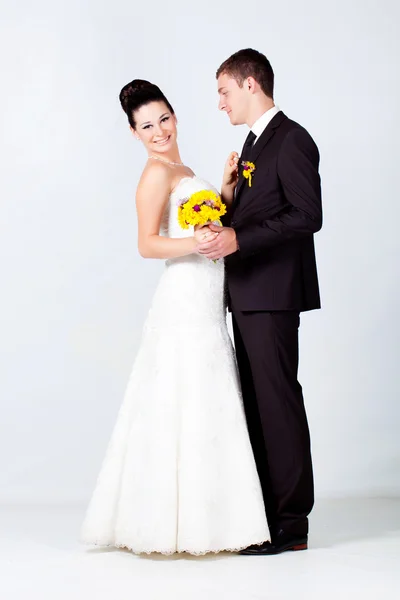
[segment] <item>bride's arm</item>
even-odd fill
[[[142,257],[163,259],[174,258],[197,253],[198,243],[195,236],[180,238],[170,238],[159,235],[161,220],[170,195],[171,187],[171,171],[162,164],[155,164],[150,168],[146,168],[139,183],[136,195],[136,204],[138,220],[138,249]]]
[[[237,184],[238,178],[238,161],[239,157],[237,152],[231,152],[229,155],[225,165],[223,179],[221,189],[221,198],[227,207],[227,215],[229,216],[231,206],[232,206],[234,195],[234,191]]]
[[[225,204],[228,210],[228,214],[232,204],[234,195],[234,191],[235,187],[230,186],[226,185],[222,185],[221,190],[221,198],[222,200]]]
[[[188,237],[180,239],[169,238],[159,235],[161,220],[171,192],[171,171],[163,165],[157,163],[145,169],[138,186],[136,196],[136,204],[138,220],[138,250],[142,257],[166,259],[188,255],[196,251],[197,243],[194,237]]]

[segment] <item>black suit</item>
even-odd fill
[[[272,535],[281,528],[291,533],[302,535],[308,532],[308,515],[313,505],[313,480],[309,434],[301,387],[297,379],[299,312],[321,307],[320,302],[313,236],[322,226],[321,191],[318,171],[319,151],[306,130],[279,111],[273,118],[245,158],[255,164],[251,187],[242,174],[243,170],[239,162],[239,180],[229,220],[236,233],[240,251],[226,258],[226,275],[229,304],[232,311],[236,349],[247,421],[264,495],[268,520]]]

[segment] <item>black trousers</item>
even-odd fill
[[[285,311],[273,312],[241,312],[233,309],[232,313],[235,344],[245,410],[250,438],[261,483],[268,522],[272,537],[280,529],[300,536],[308,533],[308,515],[313,507],[314,499],[313,476],[309,432],[301,386],[297,380],[298,368],[298,332],[300,320],[298,312]]]

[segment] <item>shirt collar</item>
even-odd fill
[[[280,108],[275,105],[263,114],[259,118],[253,125],[250,130],[255,134],[257,139],[261,135],[269,123],[276,114],[280,112]]]

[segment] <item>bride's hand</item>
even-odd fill
[[[233,151],[229,155],[227,160],[225,164],[222,186],[236,187],[238,178],[238,166],[239,156],[237,152]]]
[[[211,231],[207,225],[196,225],[194,228],[194,236],[198,245],[199,245],[206,242],[210,242],[214,240],[218,235],[218,233],[214,232]]]

